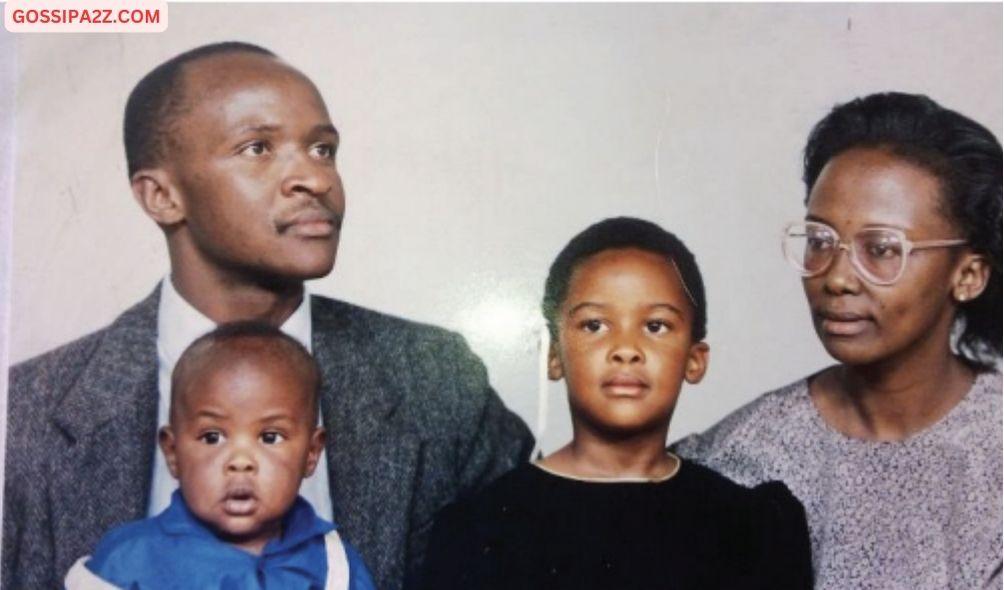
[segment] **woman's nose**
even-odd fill
[[[825,273],[825,286],[828,291],[835,294],[847,292],[857,292],[860,286],[860,279],[852,262],[850,248],[844,244],[840,244],[833,254],[834,257]]]

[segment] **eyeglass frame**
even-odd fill
[[[874,285],[881,286],[888,286],[896,283],[904,274],[910,255],[917,250],[959,246],[968,244],[968,240],[960,238],[914,241],[909,239],[903,230],[895,227],[877,226],[860,230],[854,234],[849,242],[845,241],[837,230],[826,223],[808,220],[791,222],[785,225],[782,235],[782,252],[784,256],[800,273],[803,278],[809,278],[821,275],[828,271],[838,256],[840,250],[846,251],[851,265],[859,277]],[[867,270],[859,260],[854,245],[854,239],[863,231],[874,231],[879,230],[890,232],[898,238],[903,247],[902,262],[896,276],[888,281],[878,280],[871,272]],[[824,227],[833,232],[837,239],[834,252],[829,261],[816,271],[810,272],[803,265],[798,263],[789,256],[785,244],[792,228],[798,226],[807,226],[811,224]]]

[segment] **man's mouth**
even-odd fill
[[[606,379],[602,382],[602,389],[609,395],[617,397],[637,397],[642,395],[649,387],[648,383],[642,378],[636,375],[628,373],[618,373]]]
[[[276,223],[276,228],[279,234],[284,234],[308,238],[324,238],[332,236],[341,226],[341,216],[325,209],[312,208],[302,210],[282,219]]]
[[[235,486],[227,490],[222,503],[224,512],[230,516],[246,516],[252,514],[256,509],[258,504],[258,500],[254,491],[250,486]]]
[[[855,336],[860,334],[868,328],[872,322],[871,318],[863,314],[859,314],[854,312],[832,311],[824,310],[817,313],[820,320],[822,329],[826,334],[834,336]]]

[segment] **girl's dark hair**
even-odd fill
[[[971,248],[988,259],[992,271],[987,287],[979,297],[959,304],[957,315],[957,349],[964,360],[975,367],[993,368],[1002,351],[1001,259],[1002,197],[1002,147],[992,133],[980,124],[956,112],[942,107],[926,96],[890,92],[870,95],[837,106],[815,126],[809,136],[804,155],[803,179],[806,189],[806,201],[825,164],[835,156],[852,148],[863,147],[880,148],[926,170],[939,179],[944,213],[960,230]]]
[[[706,337],[706,301],[702,277],[693,254],[679,238],[654,223],[640,219],[627,217],[619,217],[604,220],[590,226],[574,237],[561,251],[551,265],[545,284],[542,308],[552,339],[557,339],[558,310],[567,295],[572,274],[578,265],[586,259],[605,250],[631,248],[652,252],[664,257],[676,266],[685,290],[693,299],[694,312],[691,329],[692,339],[698,342]]]

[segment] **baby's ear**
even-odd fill
[[[688,354],[684,375],[685,380],[691,384],[697,384],[702,380],[708,367],[710,353],[710,349],[707,343],[700,341],[691,345]]]
[[[549,347],[547,367],[547,375],[550,380],[555,381],[561,380],[564,376],[563,366],[560,356],[560,351],[557,342],[552,342]]]
[[[309,443],[307,459],[304,476],[305,478],[311,476],[314,472],[320,459],[321,454],[324,450],[326,438],[326,433],[324,427],[317,426],[312,434]]]
[[[158,437],[158,441],[165,458],[167,466],[172,476],[178,480],[177,454],[176,451],[176,439],[172,429],[169,425],[165,425],[159,430]]]

